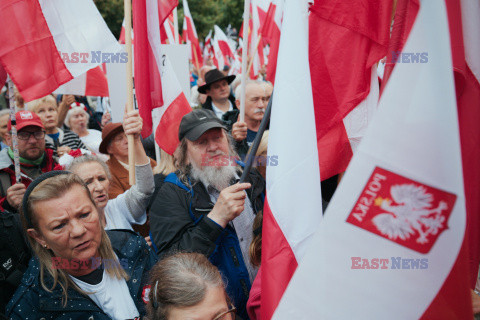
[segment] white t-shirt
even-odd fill
[[[216,115],[221,121],[223,116],[226,112],[234,110],[233,109],[233,105],[231,101],[229,100],[228,99],[230,106],[228,111],[224,112],[222,110],[215,106],[215,105],[212,100],[212,109]]]
[[[92,129],[88,129],[88,135],[79,138],[81,139],[81,140],[87,147],[104,161],[108,161],[108,156],[103,154],[99,152],[99,147],[102,140],[102,134],[100,131]]]
[[[71,277],[74,282],[83,290],[86,292],[92,292],[89,296],[109,317],[115,320],[136,319],[134,318],[139,317],[139,313],[131,296],[125,279],[120,280],[110,276],[104,270],[102,281],[98,284],[92,285],[82,281],[74,277]]]

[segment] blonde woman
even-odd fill
[[[52,95],[49,95],[42,98],[29,102],[27,105],[28,110],[36,113],[41,119],[46,131],[45,142],[46,140],[46,148],[54,150],[54,156],[61,156],[68,153],[72,150],[77,149],[87,149],[87,148],[80,139],[77,134],[69,130],[64,130],[58,127],[57,128],[58,116],[58,109],[56,101]]]
[[[28,187],[23,200],[21,211],[24,229],[28,236],[34,255],[18,289],[6,309],[6,314],[9,319],[69,319],[137,319],[145,314],[142,294],[147,278],[147,273],[156,262],[156,258],[142,237],[124,230],[105,231],[96,204],[82,179],[75,174],[64,171],[52,171],[39,177]]]

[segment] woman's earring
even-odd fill
[[[47,244],[44,244],[43,246],[46,250],[47,248]]]

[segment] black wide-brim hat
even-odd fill
[[[205,79],[206,83],[198,88],[198,92],[204,94],[206,94],[206,90],[208,90],[211,84],[223,80],[227,80],[227,83],[230,84],[235,80],[236,76],[234,75],[225,76],[222,72],[217,69],[215,69],[208,71],[205,75]]]

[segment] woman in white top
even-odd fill
[[[77,174],[85,181],[99,210],[102,217],[105,229],[126,229],[133,230],[131,224],[144,224],[147,218],[146,213],[147,206],[154,189],[154,182],[152,170],[150,164],[150,160],[147,156],[140,141],[140,134],[142,127],[142,120],[137,111],[132,111],[126,114],[123,125],[124,130],[126,134],[133,134],[135,139],[135,168],[136,184],[115,199],[109,200],[108,193],[110,185],[110,173],[107,165],[97,157],[86,155],[74,159],[71,164],[67,166],[67,170]]]
[[[99,150],[99,146],[102,140],[102,132],[94,129],[88,129],[89,115],[82,104],[78,106],[73,106],[68,112],[65,119],[64,124],[68,126],[72,131],[78,135],[83,143],[87,146],[89,150],[98,155],[102,160],[108,160],[108,156],[104,159],[104,155],[100,154]]]

